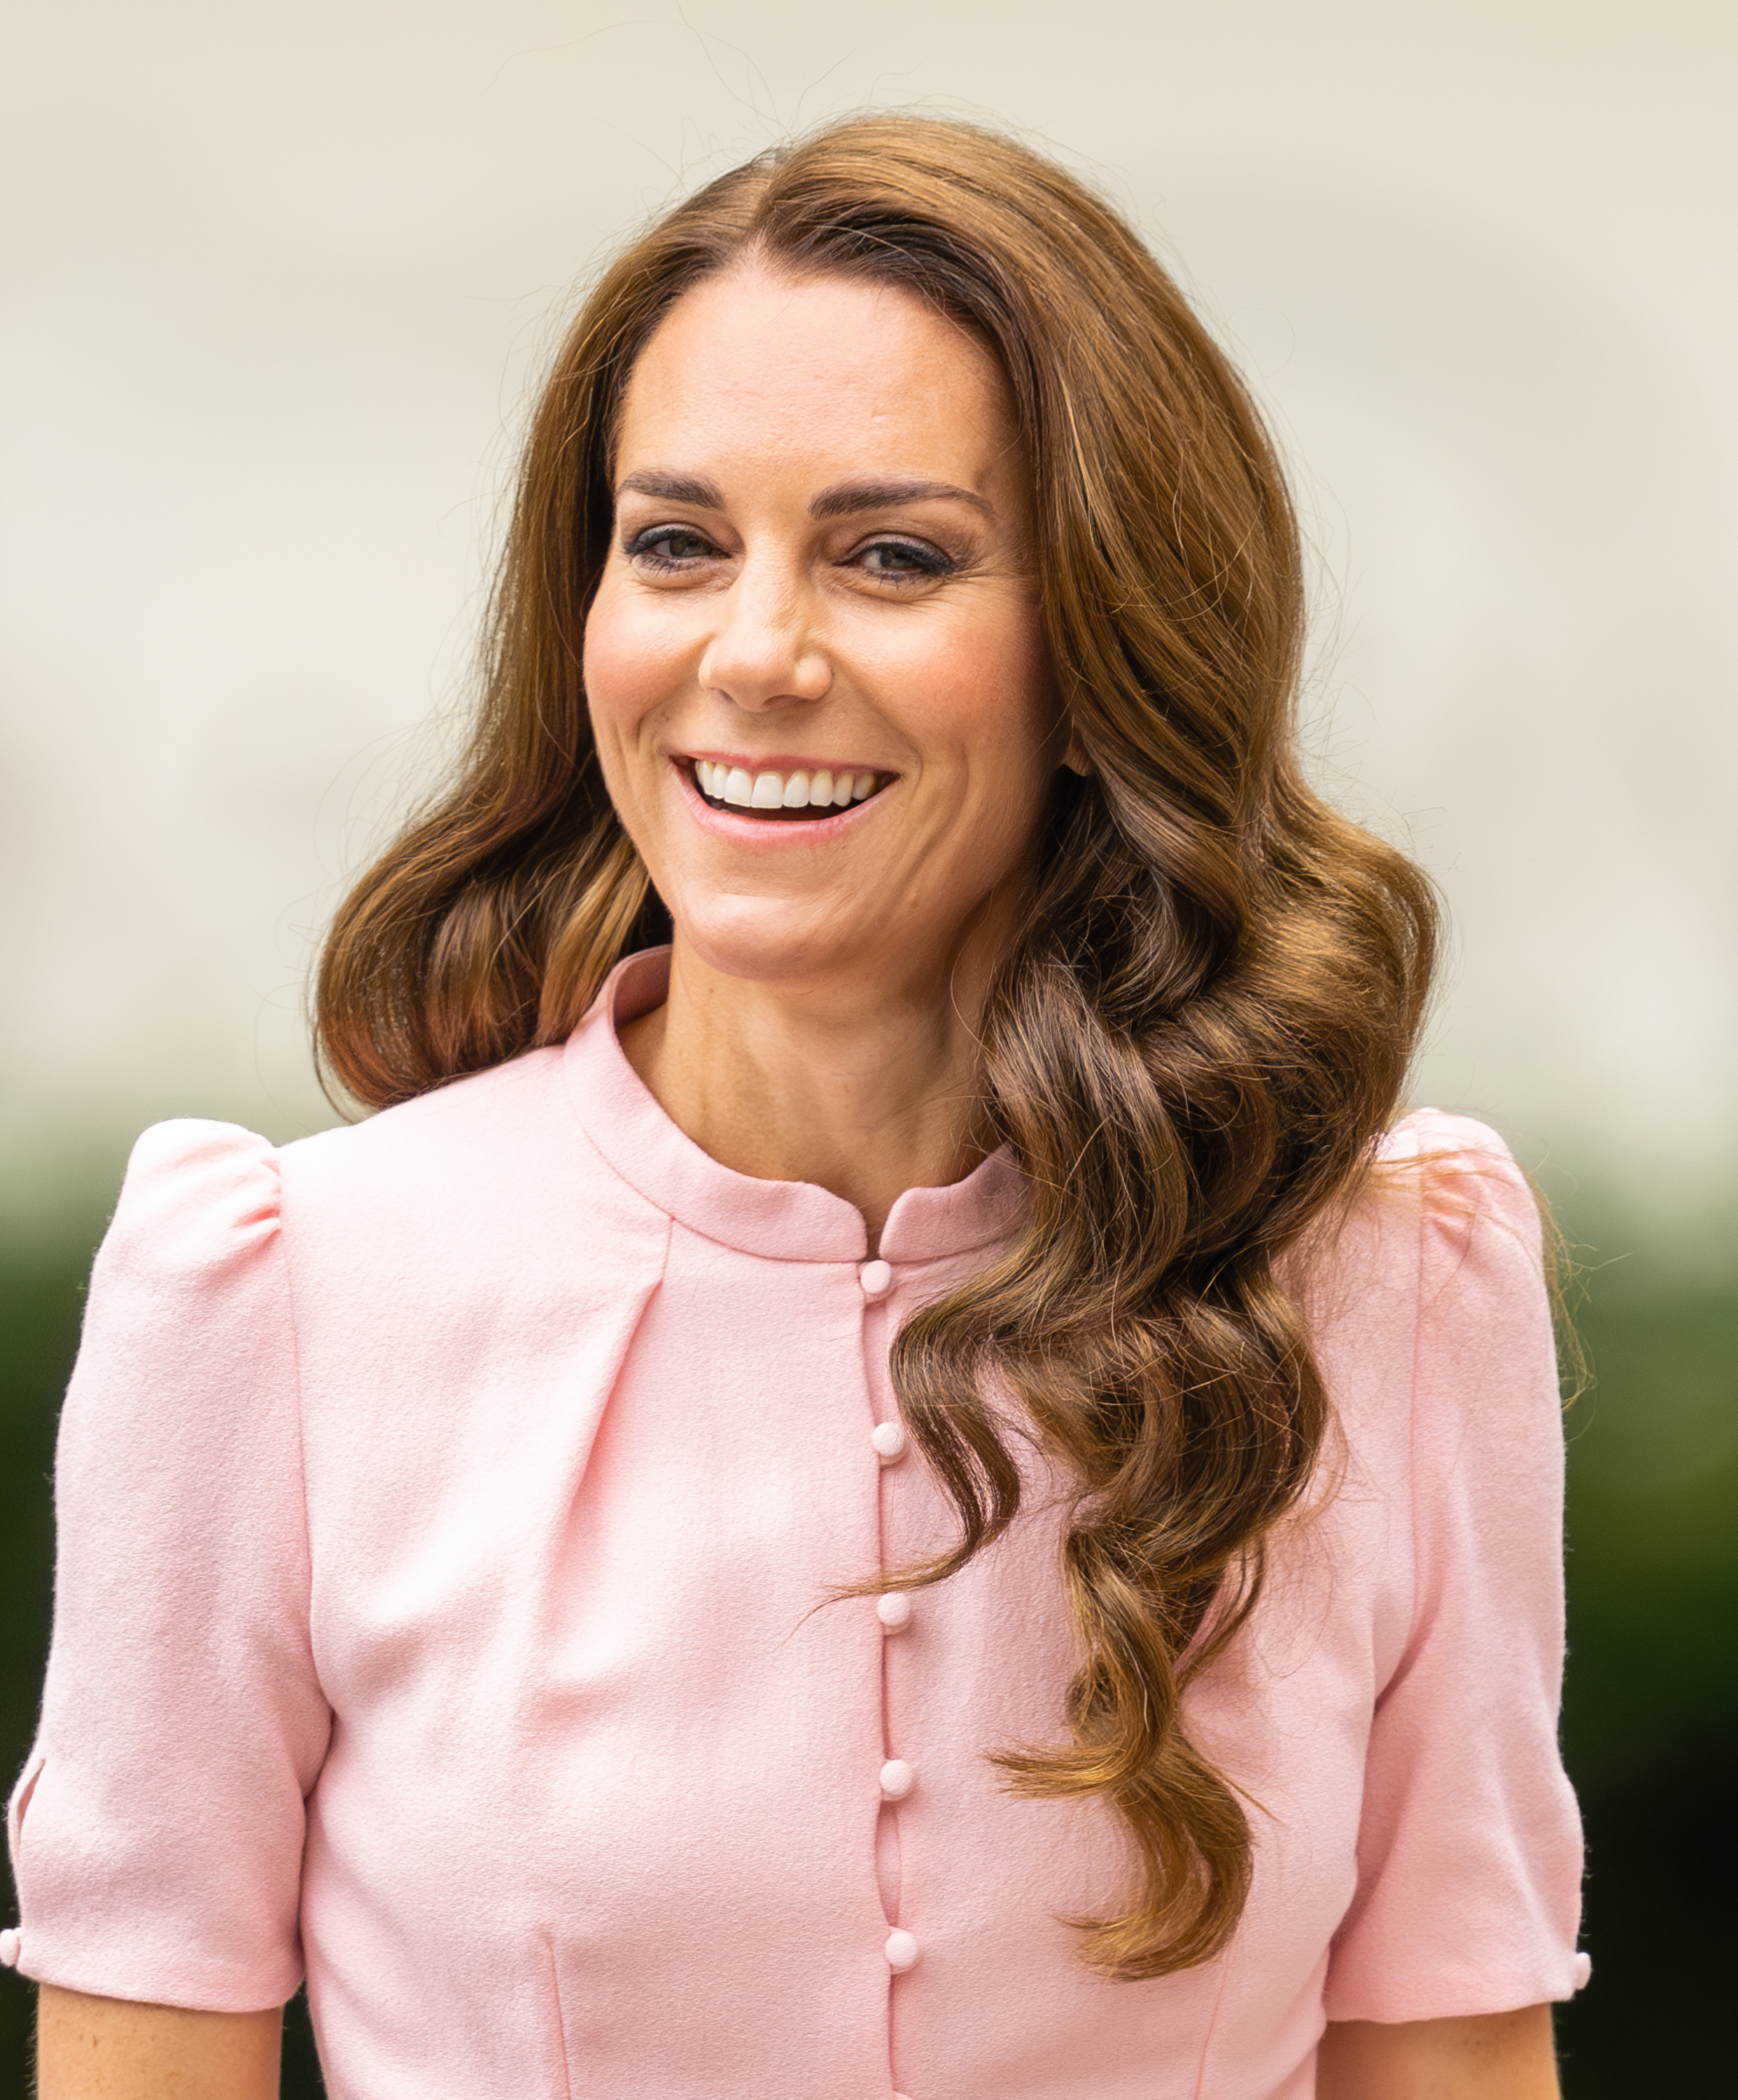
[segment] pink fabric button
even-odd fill
[[[900,1423],[889,1421],[877,1424],[871,1432],[870,1442],[884,1465],[895,1462],[904,1456],[908,1445],[907,1433]]]
[[[1585,1952],[1579,1952],[1575,1957],[1573,1973],[1575,1990],[1578,1991],[1586,1987],[1593,1970],[1590,1956]]]
[[[885,1260],[872,1260],[862,1264],[859,1270],[859,1281],[864,1296],[872,1299],[884,1296],[891,1288],[893,1279],[893,1268]]]
[[[10,1968],[17,1966],[20,1956],[20,1933],[17,1928],[9,1928],[0,1931],[0,1965]]]
[[[909,1931],[897,1929],[889,1934],[884,1944],[884,1952],[889,1968],[897,1973],[907,1972],[917,1963],[920,1952],[918,1942]]]
[[[908,1625],[911,1616],[911,1601],[907,1593],[892,1591],[883,1595],[877,1599],[876,1608],[877,1615],[884,1630],[890,1632],[902,1630]]]
[[[886,1761],[881,1768],[880,1778],[881,1792],[884,1798],[892,1801],[902,1800],[910,1794],[915,1784],[915,1776],[914,1769],[907,1761],[895,1758]]]

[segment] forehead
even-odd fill
[[[897,468],[977,486],[1013,470],[1012,422],[1004,382],[990,355],[964,329],[907,292],[836,276],[793,278],[751,263],[704,281],[677,302],[650,340],[628,382],[620,429],[617,466],[724,465],[734,455],[792,462],[806,455],[823,474]]]

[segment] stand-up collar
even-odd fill
[[[589,1137],[617,1173],[650,1202],[697,1233],[751,1254],[776,1259],[858,1262],[868,1251],[864,1220],[854,1205],[814,1184],[757,1179],[718,1163],[676,1126],[629,1063],[618,1039],[618,1028],[662,1004],[668,990],[669,950],[664,948],[631,955],[616,966],[565,1048],[565,1071],[571,1099]],[[1021,1195],[1018,1172],[1000,1149],[957,1184],[910,1189],[898,1198],[883,1230],[880,1251],[889,1261],[909,1263],[959,1255],[1001,1239],[1017,1219]]]

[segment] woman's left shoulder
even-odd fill
[[[1321,1312],[1349,1286],[1356,1296],[1387,1289],[1414,1299],[1429,1273],[1445,1263],[1454,1268],[1476,1251],[1537,1279],[1543,1272],[1540,1209],[1529,1182],[1504,1140],[1489,1127],[1469,1117],[1423,1107],[1404,1116],[1378,1141],[1356,1181],[1306,1235],[1284,1264],[1286,1281]]]
[[[1473,1117],[1423,1105],[1404,1114],[1378,1141],[1376,1157],[1383,1161],[1438,1159],[1489,1161],[1506,1166],[1511,1173],[1519,1175],[1510,1148],[1495,1130]]]
[[[1434,1412],[1527,1406],[1537,1404],[1554,1416],[1558,1404],[1551,1307],[1540,1210],[1528,1180],[1501,1136],[1480,1122],[1431,1108],[1410,1113],[1385,1136],[1348,1199],[1314,1230],[1286,1264],[1286,1280],[1305,1311],[1317,1357],[1347,1433],[1386,1435],[1406,1411],[1395,1405],[1401,1392]]]
[[[1506,1143],[1494,1130],[1472,1118],[1423,1107],[1400,1120],[1380,1142],[1356,1202],[1359,1208],[1402,1203],[1423,1241],[1420,1274],[1428,1273],[1434,1258],[1454,1266],[1473,1256],[1511,1270],[1535,1290],[1543,1272],[1543,1229],[1538,1198]]]

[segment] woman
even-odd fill
[[[1225,360],[1121,220],[1052,165],[968,127],[876,117],[739,170],[668,214],[606,275],[567,339],[535,421],[504,574],[482,726],[457,784],[363,881],[337,920],[320,979],[320,1040],[336,1078],[379,1116],[282,1150],[224,1125],[167,1124],[143,1140],[98,1269],[60,1455],[61,1576],[42,1732],[15,1798],[23,1970],[42,1979],[43,2094],[271,2092],[278,2013],[303,1970],[334,2096],[576,2094],[938,2100],[1554,2093],[1548,2004],[1576,1988],[1577,1827],[1555,1750],[1561,1444],[1536,1218],[1491,1135],[1428,1111],[1388,1130],[1425,995],[1433,927],[1423,878],[1311,795],[1290,740],[1301,623],[1296,532],[1272,448]]]

